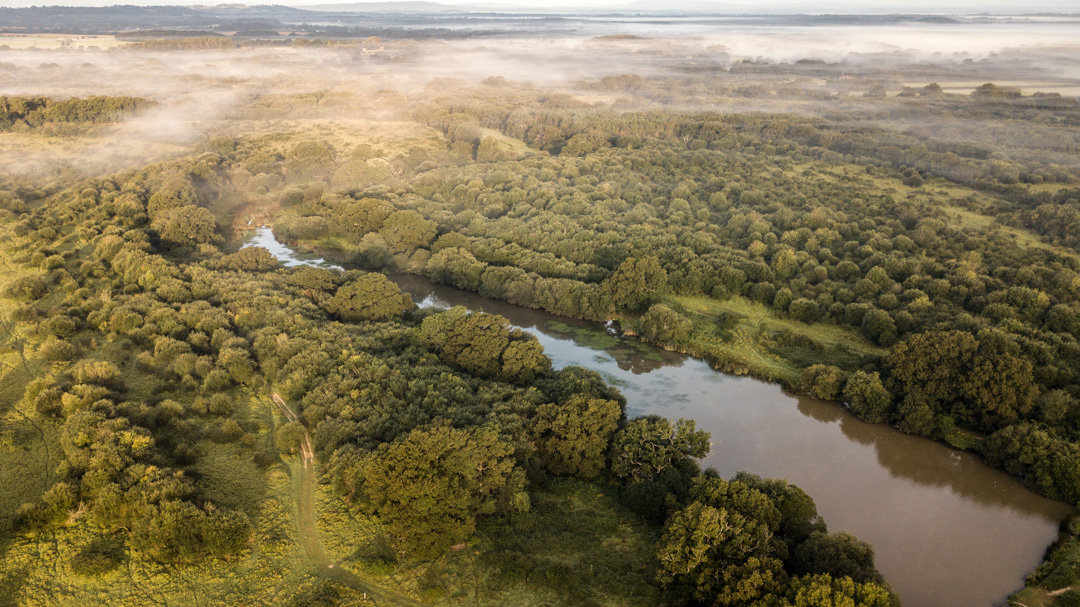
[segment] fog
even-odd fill
[[[1066,18],[964,18],[946,23],[891,23],[880,25],[795,24],[762,18],[617,18],[556,21],[557,36],[538,32],[456,41],[377,40],[320,48],[270,46],[207,51],[0,50],[0,95],[66,97],[96,95],[131,95],[151,99],[159,105],[125,124],[95,129],[95,136],[60,145],[4,135],[6,170],[26,173],[66,165],[89,173],[142,164],[175,154],[221,130],[243,131],[246,127],[236,119],[371,118],[409,120],[410,105],[445,94],[452,81],[459,87],[475,87],[490,77],[501,77],[513,86],[503,91],[512,104],[513,89],[565,93],[590,106],[637,109],[664,107],[687,110],[798,112],[868,111],[862,96],[873,86],[883,86],[892,96],[905,87],[938,82],[949,92],[965,94],[985,81],[1020,87],[1024,94],[1040,91],[1080,95],[1080,46],[1075,35],[1079,21]],[[291,111],[253,112],[251,105],[265,99],[306,93],[326,94],[333,103],[299,104]],[[654,80],[654,86],[621,91],[600,85],[601,78],[626,74]],[[672,77],[693,85],[674,95],[655,82]],[[921,124],[937,128],[946,123],[936,119]],[[967,127],[958,121],[949,125],[961,132]],[[399,97],[378,96],[389,90]],[[896,123],[899,129],[920,126]]]

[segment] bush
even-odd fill
[[[801,389],[813,397],[828,400],[839,400],[847,380],[846,375],[842,370],[834,366],[819,364],[814,364],[802,370],[799,382]]]
[[[682,315],[664,304],[653,304],[641,318],[639,327],[641,335],[646,341],[664,344],[682,344],[688,340],[693,328],[692,322]]]
[[[26,301],[32,301],[40,299],[48,292],[48,288],[43,278],[37,275],[21,277],[13,281],[5,290],[4,295],[10,298]]]
[[[1080,591],[1074,590],[1070,590],[1055,598],[1052,607],[1080,607]]]
[[[77,349],[71,344],[63,340],[56,339],[45,342],[41,347],[40,352],[41,358],[47,361],[58,363],[72,361],[77,355]]]
[[[890,415],[891,405],[891,396],[884,387],[877,373],[867,373],[860,370],[852,374],[843,390],[843,398],[855,415],[864,420],[873,423],[881,423],[886,421]]]

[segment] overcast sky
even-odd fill
[[[756,10],[775,11],[849,13],[870,12],[874,13],[889,12],[903,13],[922,12],[998,12],[1013,13],[1046,11],[1080,13],[1080,0],[810,0],[720,0],[715,2],[691,0],[647,0],[650,8],[668,8],[676,10],[685,10],[696,5],[706,7],[711,4],[726,12],[742,12],[751,13]],[[632,4],[635,0],[433,0],[440,4],[459,5],[496,10],[500,7],[514,8],[577,9],[618,7]],[[105,6],[125,4],[144,5],[214,5],[226,2],[223,0],[0,0],[0,7],[50,6]],[[249,1],[235,3],[252,5],[271,4],[301,7],[313,5],[348,4],[383,2],[388,0],[297,0]],[[404,0],[389,0],[398,4]]]

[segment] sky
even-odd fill
[[[873,13],[890,12],[904,13],[923,12],[1003,12],[1010,13],[1048,11],[1080,13],[1080,0],[831,0],[721,0],[714,2],[691,0],[646,0],[651,7],[685,10],[695,5],[707,6],[712,3],[727,12],[753,12],[757,9],[766,11],[789,10],[796,12],[869,12]],[[438,4],[496,9],[500,7],[515,8],[573,9],[622,7],[631,4],[635,0],[437,0]],[[0,7],[15,7],[59,5],[68,6],[105,6],[122,4],[145,5],[216,5],[229,0],[0,0]],[[274,0],[268,1],[248,0],[240,3],[251,5],[272,4],[300,7],[315,5],[379,3],[386,0]]]

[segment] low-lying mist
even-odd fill
[[[192,51],[0,50],[0,95],[61,98],[100,95],[130,95],[154,100],[159,105],[123,124],[103,126],[78,142],[59,145],[4,133],[6,171],[32,173],[63,165],[90,173],[151,162],[224,131],[242,135],[248,121],[318,119],[409,119],[413,105],[474,89],[513,105],[518,94],[564,94],[584,108],[704,110],[718,112],[768,112],[818,115],[848,113],[873,119],[882,100],[935,81],[948,93],[966,94],[985,81],[1018,88],[1025,94],[1040,91],[1080,95],[1080,43],[1075,42],[1075,22],[1064,19],[968,19],[944,23],[916,23],[863,27],[852,25],[782,25],[730,18],[716,21],[608,19],[586,24],[574,36],[534,37],[517,35],[461,41],[370,40],[323,47],[274,46]],[[914,121],[891,117],[896,128],[968,128],[963,121],[925,115]],[[315,96],[297,104],[277,103],[267,112],[259,99]],[[677,92],[664,85],[665,80],[680,82]]]

